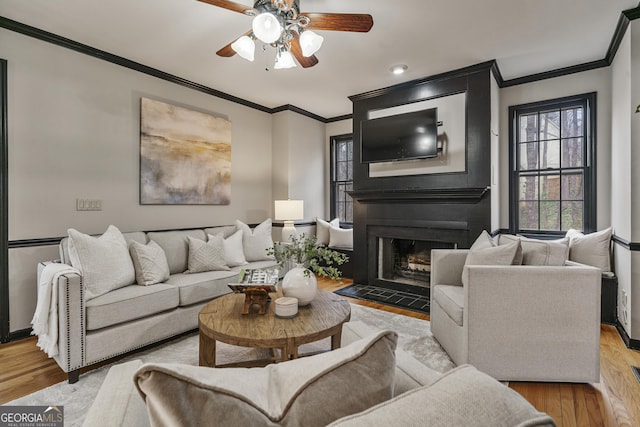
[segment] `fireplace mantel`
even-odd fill
[[[432,202],[445,203],[478,203],[489,191],[489,187],[467,187],[463,188],[431,189],[373,190],[355,190],[348,193],[355,200],[363,204],[372,203],[400,202],[405,203],[428,203]]]

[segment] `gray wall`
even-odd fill
[[[622,41],[612,66],[612,124],[611,133],[613,142],[612,153],[612,177],[611,196],[612,225],[617,236],[629,242],[637,242],[640,237],[640,172],[637,166],[640,161],[640,150],[636,142],[640,137],[640,115],[634,113],[640,99],[640,54],[637,48],[640,44],[640,22],[632,21]],[[614,253],[615,267],[619,282],[618,317],[631,339],[640,339],[640,290],[636,287],[640,280],[640,253],[621,245],[616,245]]]
[[[230,224],[237,218],[249,223],[261,221],[272,215],[272,115],[215,97],[0,28],[0,53],[8,60],[9,90],[9,241],[64,236],[70,226],[87,233],[102,233],[110,223],[124,231],[195,227]],[[140,206],[139,200],[139,101],[141,95],[228,118],[232,123],[232,178],[231,205],[225,206]],[[36,300],[36,262],[57,258],[57,245],[9,249],[10,328],[12,332],[29,327]],[[76,198],[102,199],[102,212],[80,212],[75,209]],[[323,131],[316,143],[323,150]]]
[[[597,225],[598,229],[606,228],[611,224],[610,199],[611,181],[611,72],[610,67],[606,67],[556,78],[515,86],[500,89],[500,177],[500,228],[508,228],[509,224],[509,123],[508,110],[510,106],[551,99],[591,92],[597,92],[597,167]]]

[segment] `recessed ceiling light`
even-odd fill
[[[404,64],[399,64],[390,68],[390,71],[395,75],[399,75],[405,73],[408,68],[408,66]]]

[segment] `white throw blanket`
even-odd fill
[[[78,270],[65,264],[53,263],[45,265],[41,273],[38,285],[37,305],[35,311],[32,321],[32,335],[38,335],[38,340],[37,344],[50,358],[58,354],[58,319],[57,286],[53,286],[58,282],[59,277],[64,274],[73,273],[81,274]]]

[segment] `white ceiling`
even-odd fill
[[[270,108],[291,104],[326,118],[352,113],[349,96],[495,59],[505,80],[602,59],[606,54],[622,10],[638,7],[638,0],[389,0],[300,0],[301,12],[370,13],[375,24],[369,33],[356,33],[321,31],[326,40],[317,55],[320,64],[308,69],[264,70],[273,64],[273,49],[263,52],[257,47],[255,60],[252,64],[239,57],[221,58],[214,53],[250,28],[251,17],[192,0],[1,0],[0,15],[53,33]],[[400,77],[392,75],[388,68],[400,63],[409,65],[409,71]],[[252,7],[252,0],[235,0]]]

